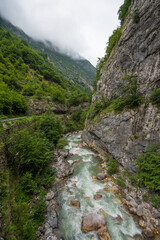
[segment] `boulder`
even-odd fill
[[[130,213],[136,215],[137,215],[137,210],[134,208],[130,207],[129,210]]]
[[[146,228],[147,225],[145,220],[142,218],[139,219],[139,224],[142,228]]]
[[[82,219],[81,228],[82,232],[86,232],[85,233],[92,231],[96,231],[100,229],[101,228],[106,226],[106,222],[104,216],[96,213],[88,213],[84,214],[84,215]]]
[[[94,194],[94,199],[97,200],[101,199],[102,197],[102,195],[100,194],[96,194],[95,196]]]
[[[118,216],[115,218],[119,223],[121,223],[123,219],[122,218],[120,215],[116,215]]]
[[[143,230],[143,233],[145,236],[150,238],[154,236],[154,235],[153,231],[149,228],[147,228]]]
[[[137,215],[139,216],[143,216],[144,213],[144,209],[142,205],[138,205],[137,210]]]
[[[106,174],[104,173],[100,173],[97,175],[97,179],[100,180],[104,180],[106,178]]]
[[[55,192],[51,191],[49,192],[48,192],[46,196],[46,200],[49,201],[53,199],[54,197],[54,193]]]
[[[80,202],[77,200],[73,200],[70,202],[70,206],[71,206],[75,207],[80,208]]]
[[[107,227],[102,227],[104,228],[100,228],[98,231],[98,235],[100,239],[101,240],[111,240],[111,238],[108,232]]]
[[[68,158],[66,157],[70,156],[69,150],[67,149],[59,149],[58,151],[58,155],[63,157],[64,158]]]

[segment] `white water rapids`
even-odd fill
[[[100,172],[102,172],[101,166],[98,158],[94,152],[87,148],[83,147],[77,147],[77,144],[81,144],[81,138],[80,134],[74,134],[73,136],[68,138],[69,142],[67,148],[74,155],[67,160],[71,162],[80,159],[80,161],[74,164],[74,173],[59,192],[58,197],[58,202],[60,206],[58,213],[59,228],[56,234],[60,236],[65,240],[88,240],[90,239],[95,240],[99,239],[96,232],[84,233],[81,232],[81,225],[82,217],[85,212],[94,212],[103,214],[105,216],[108,230],[112,240],[131,240],[135,239],[138,240],[143,239],[141,235],[141,229],[133,218],[131,214],[126,210],[120,202],[119,196],[108,191],[104,190],[105,183],[98,181],[94,181],[91,176],[96,176]],[[70,206],[70,202],[75,199],[80,201],[80,208]],[[94,200],[94,194],[101,194],[102,198],[98,200]],[[121,217],[121,221],[115,219],[119,216]],[[113,183],[107,183],[111,185]]]

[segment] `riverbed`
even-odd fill
[[[101,166],[100,161],[96,153],[94,153],[91,149],[82,146],[81,135],[77,133],[69,137],[68,138],[68,144],[66,147],[73,155],[67,159],[71,164],[74,164],[74,172],[72,176],[64,183],[63,187],[59,190],[57,200],[59,206],[57,211],[58,215],[58,224],[59,228],[56,231],[56,235],[66,240],[98,240],[99,238],[96,232],[83,233],[81,230],[81,224],[84,213],[95,213],[102,214],[106,220],[106,224],[107,228],[112,240],[131,240],[135,239],[138,240],[143,239],[142,234],[141,236],[142,231],[137,222],[124,206],[121,202],[121,198],[120,195],[116,194],[109,190],[107,190],[107,186],[112,187],[114,183],[111,181],[106,182],[97,180],[94,176],[104,171]],[[69,205],[74,200],[80,201],[80,208]],[[95,200],[94,197],[97,194],[103,195],[101,199]]]

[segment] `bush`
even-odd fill
[[[121,24],[123,24],[125,19],[128,14],[128,10],[132,2],[132,0],[125,0],[123,6],[122,4],[118,12],[119,16],[119,20],[121,20]]]
[[[102,102],[98,101],[94,103],[90,106],[90,107],[88,115],[88,119],[91,119],[92,120],[103,108]]]
[[[140,20],[139,11],[137,8],[134,12],[133,17],[133,19],[136,24],[139,23]]]
[[[117,185],[123,188],[125,187],[125,179],[119,174],[117,174],[116,179],[116,181]]]
[[[35,183],[34,181],[31,173],[30,172],[26,172],[20,179],[20,186],[22,189],[24,193],[29,194],[33,194],[35,190],[36,186],[35,187]]]
[[[155,89],[151,92],[150,102],[151,100],[152,104],[157,104],[155,105],[160,106],[160,88],[157,88]]]
[[[142,97],[139,94],[137,88],[137,79],[136,77],[132,77],[128,75],[127,75],[123,78],[124,84],[121,84],[121,86],[119,90],[121,95],[112,101],[113,105],[113,109],[116,111],[121,111],[125,108],[133,108],[139,106],[139,105],[142,101]]]
[[[55,145],[56,145],[59,139],[62,135],[63,131],[62,123],[59,117],[57,117],[54,113],[50,112],[46,112],[46,113],[42,115],[39,121],[38,128],[41,132],[43,132],[46,138]]]
[[[108,162],[108,166],[107,173],[111,175],[117,173],[118,169],[118,165],[119,167],[118,163],[114,158],[108,157],[109,161]]]
[[[119,27],[115,30],[114,30],[112,35],[109,39],[106,50],[106,54],[105,59],[106,57],[108,58],[110,56],[111,52],[115,46],[118,42],[120,38],[122,35],[122,29],[123,28]]]
[[[62,149],[68,144],[68,140],[65,138],[61,138],[58,140],[57,147],[58,149]]]
[[[71,118],[74,122],[75,121],[80,122],[82,113],[82,108],[80,107],[72,113]]]
[[[28,106],[23,96],[22,95],[12,91],[11,93],[12,95],[11,94],[12,98],[12,110],[14,114],[23,114],[27,112],[28,108]]]
[[[24,129],[25,130],[21,130],[16,133],[11,133],[10,137],[6,140],[5,145],[6,153],[9,166],[13,168],[17,173],[22,174],[29,172],[35,174],[36,174],[41,171],[47,163],[51,161],[51,150],[49,145],[47,139],[43,138],[40,134],[36,132],[34,133],[29,133],[29,131]]]
[[[138,174],[139,181],[145,184],[148,188],[153,190],[160,191],[160,153],[156,150],[158,149],[156,144],[152,144],[147,148],[146,152],[140,155],[137,160],[137,165],[139,169]]]

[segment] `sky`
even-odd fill
[[[88,59],[95,67],[98,59],[104,56],[107,42],[112,33],[115,28],[120,25],[117,14],[119,7],[123,4],[124,0],[0,0],[0,14],[15,25],[21,28],[28,35],[38,40],[48,40],[66,52],[76,52],[81,56]]]

